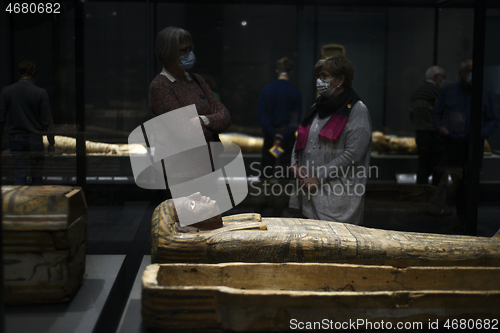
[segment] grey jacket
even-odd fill
[[[309,191],[296,183],[294,193],[290,199],[290,207],[301,209],[304,216],[314,219],[356,224],[361,225],[363,220],[364,196],[367,178],[376,171],[369,168],[372,136],[370,113],[362,101],[358,101],[352,108],[347,122],[337,143],[322,140],[318,138],[318,134],[330,118],[320,119],[317,115],[311,124],[305,148],[298,152],[293,151],[291,165],[297,163],[307,172],[308,177],[317,177],[321,185],[317,192],[314,188]]]

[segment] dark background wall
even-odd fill
[[[225,79],[221,97],[223,101],[232,113],[232,119],[234,123],[241,126],[260,127],[257,118],[257,108],[260,91],[264,85],[276,79],[275,64],[278,59],[284,56],[292,58],[298,67],[302,65],[297,56],[297,12],[295,6],[275,6],[229,5],[224,7],[224,26],[222,56],[224,66],[223,73]],[[298,77],[293,75],[291,80],[296,86]]]
[[[2,66],[0,66],[0,89],[11,83],[10,77],[11,73],[10,62],[10,40],[9,31],[10,19],[8,15],[4,10],[0,14],[0,38],[3,42],[0,51],[0,64],[5,64]]]
[[[382,130],[384,120],[384,95],[385,69],[387,42],[386,34],[387,28],[387,14],[384,9],[370,10],[359,9],[355,10],[343,8],[320,7],[318,18],[318,41],[315,49],[320,49],[323,44],[342,44],[346,49],[346,56],[351,62],[355,71],[353,87],[367,106],[371,115],[373,129]]]
[[[87,116],[87,129],[91,137],[105,141],[113,141],[122,140],[136,127],[148,119],[147,110],[147,94],[148,30],[146,19],[147,8],[145,3],[137,2],[100,2],[85,4],[85,73],[86,87],[85,100]],[[109,132],[107,140],[103,136],[106,128]],[[101,135],[92,134],[93,132]]]
[[[486,23],[485,48],[485,78],[484,80],[485,88],[492,92],[497,110],[500,114],[500,43],[498,42],[500,30],[500,10],[490,10],[488,13]],[[489,141],[493,149],[500,150],[500,131],[498,128],[489,139]]]
[[[435,12],[434,8],[389,8],[387,14],[388,25],[387,34],[387,60],[384,67],[388,77],[385,83],[385,89],[386,105],[384,119],[384,131],[389,133],[406,136],[414,136],[414,130],[409,118],[411,93],[424,81],[426,69],[434,64],[434,46]]]

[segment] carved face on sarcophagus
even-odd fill
[[[219,208],[216,201],[209,199],[211,197],[203,196],[198,192],[191,195],[192,196],[177,198],[173,199],[174,205],[175,220],[179,223],[180,228],[177,230],[184,231],[188,231],[193,229],[181,228],[188,226],[202,230],[212,230],[223,226],[222,219]]]

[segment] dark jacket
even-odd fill
[[[2,136],[5,123],[8,117],[9,123],[9,135],[24,134],[35,134],[46,135],[49,129],[49,126],[53,124],[48,95],[45,89],[36,86],[32,81],[26,79],[22,79],[16,83],[4,88],[0,95],[0,137]],[[54,144],[53,135],[48,135],[49,143]]]

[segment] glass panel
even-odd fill
[[[75,96],[74,57],[74,17],[73,2],[61,2],[60,15],[36,14],[12,14],[5,22],[10,24],[7,34],[10,45],[4,49],[5,53],[4,69],[12,67],[7,71],[11,74],[3,78],[4,80],[11,76],[8,81],[2,81],[2,86],[19,81],[18,66],[22,60],[31,60],[37,67],[35,85],[46,90],[50,104],[51,113],[54,123],[54,134],[56,134],[56,149],[53,156],[49,156],[46,149],[43,170],[44,184],[67,184],[76,175],[76,161],[74,155],[66,155],[60,144],[60,135],[74,135]],[[15,167],[10,149],[6,149],[3,153],[2,168],[3,184],[10,184],[14,183],[14,170],[21,168],[26,169],[24,162]],[[8,134],[20,133],[18,128],[14,128],[12,124],[7,121],[3,133],[2,143],[4,148],[10,148],[10,138]],[[27,184],[31,184],[31,175],[28,170]]]
[[[126,147],[128,136],[132,130],[149,118],[147,98],[147,79],[148,31],[146,21],[146,5],[139,2],[90,2],[85,5],[85,75],[86,139],[92,147],[87,149],[88,177],[97,177],[94,181],[103,182],[111,180],[115,177],[128,177],[132,175]]]
[[[446,84],[458,83],[460,62],[472,57],[474,10],[462,2],[435,8],[434,3],[419,3],[419,7],[304,5],[255,4],[251,1],[244,4],[222,3],[191,3],[150,2],[116,2],[85,1],[85,87],[86,139],[92,143],[87,158],[88,185],[103,183],[127,184],[135,190],[126,144],[130,132],[151,118],[148,102],[148,86],[163,67],[154,54],[155,35],[164,27],[173,26],[185,28],[192,34],[197,62],[192,71],[215,83],[214,89],[231,114],[232,124],[226,134],[235,133],[246,140],[241,146],[253,140],[249,147],[242,149],[248,176],[253,180],[260,172],[258,165],[261,161],[263,130],[258,118],[258,100],[264,86],[277,79],[276,61],[286,55],[295,62],[290,81],[302,94],[302,120],[317,98],[313,66],[322,56],[322,47],[333,44],[344,50],[356,71],[352,86],[369,109],[374,137],[370,165],[374,167],[367,186],[414,184],[418,170],[418,159],[415,141],[415,127],[410,118],[411,95],[425,80],[426,69],[437,64],[446,70]],[[37,85],[44,87],[48,92],[57,133],[71,138],[75,137],[75,81],[74,18],[73,2],[66,1],[63,15],[21,20],[11,18],[12,22],[2,21],[2,27],[12,29],[11,51],[2,51],[0,60],[16,65],[23,59],[31,57],[39,66]],[[485,86],[492,94],[497,112],[500,102],[499,82],[500,52],[495,39],[500,29],[498,8],[490,8],[486,19]],[[56,151],[56,156],[46,161],[47,176],[67,178],[49,179],[51,183],[75,184],[76,160],[74,151]],[[498,129],[487,139],[493,154],[485,156],[481,175],[482,185],[498,183],[500,175],[495,163],[500,149],[500,135]],[[268,202],[278,201],[288,207],[288,196],[270,193]],[[2,87],[12,82],[6,78],[14,70],[3,67]],[[4,130],[3,147],[9,146],[7,130]],[[2,175],[13,174],[13,168],[6,166]],[[384,204],[391,205],[397,199],[390,197]],[[453,220],[455,207],[449,203]],[[374,139],[382,138],[384,146]],[[369,190],[366,197],[374,196]],[[450,221],[447,216],[442,221]]]
[[[484,88],[488,90],[492,93],[497,112],[500,111],[500,46],[495,42],[500,32],[500,10],[496,9],[491,9],[487,11],[486,24],[485,45],[484,64],[485,62],[484,75]],[[500,131],[496,130],[489,138],[488,141],[493,152],[497,154],[500,153]],[[500,177],[500,172],[497,168],[497,177]],[[493,172],[494,170],[489,171]]]

